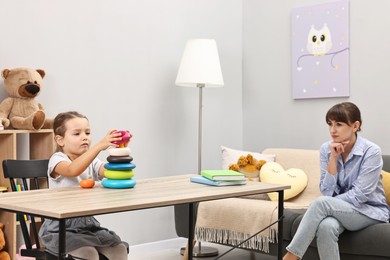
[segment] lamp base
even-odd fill
[[[218,249],[211,247],[205,246],[201,246],[200,248],[196,246],[196,247],[193,248],[193,257],[199,257],[197,258],[205,257],[209,257],[216,256],[219,254]],[[183,255],[186,249],[186,247],[184,247],[180,249],[180,254]]]

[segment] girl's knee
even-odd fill
[[[87,246],[76,249],[76,250],[69,252],[70,255],[84,259],[97,260],[99,259],[99,254],[95,247]]]
[[[122,243],[120,244],[115,247],[118,252],[120,252],[121,255],[126,255],[127,257],[127,246],[124,244]]]
[[[109,247],[99,248],[99,252],[106,256],[109,259],[121,260],[125,260],[128,258],[127,253],[127,248],[125,244],[121,243],[113,247]]]

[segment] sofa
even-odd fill
[[[271,201],[265,195],[244,197],[200,203],[196,211],[197,217],[195,229],[195,236],[197,240],[227,245],[236,245],[252,234],[246,234],[246,227],[242,228],[243,223],[252,228],[251,233],[262,228],[255,226],[264,219],[269,217],[263,212],[275,208],[267,222],[271,223],[275,218],[277,205],[277,201]],[[307,186],[300,194],[284,203],[283,234],[283,250],[289,244],[293,237],[307,207],[313,199],[321,195],[319,189],[320,167],[318,150],[312,150],[281,148],[271,148],[263,150],[262,154],[275,154],[275,162],[282,165],[284,169],[296,168],[304,171],[308,178]],[[345,231],[339,236],[339,247],[342,260],[369,260],[390,259],[390,223],[380,223],[355,232]],[[245,244],[241,247],[261,253],[273,255],[277,254],[276,234],[277,230],[270,228]],[[178,236],[188,237],[187,206],[175,206],[175,215],[176,232]],[[319,258],[315,239],[309,247],[302,260],[315,260]],[[390,172],[390,155],[383,155],[384,170]]]

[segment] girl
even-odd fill
[[[79,181],[84,179],[91,178],[96,181],[102,179],[104,170],[103,163],[96,157],[102,151],[111,146],[116,146],[111,142],[121,140],[120,133],[115,133],[111,131],[101,140],[95,145],[90,148],[91,140],[89,122],[87,118],[77,112],[72,111],[59,114],[55,117],[53,126],[57,150],[50,158],[48,168],[49,184],[49,188],[53,188],[79,186]],[[93,217],[84,217],[82,218],[75,218],[66,220],[66,247],[67,253],[75,257],[92,260],[99,259],[99,252],[109,259],[122,260],[128,259],[127,254],[127,247],[114,232],[100,226],[100,223]],[[46,219],[43,224],[39,233],[47,251],[58,256],[59,226],[58,221]]]
[[[381,178],[382,160],[380,147],[357,134],[361,129],[362,122],[360,112],[357,106],[349,102],[334,105],[326,114],[326,122],[329,126],[329,130],[332,140],[325,143],[321,146],[320,153],[321,172],[320,183],[320,190],[324,196],[318,198],[308,208],[292,241],[286,249],[288,251],[282,260],[292,260],[301,259],[315,236],[319,255],[321,260],[335,260],[339,259],[338,237],[345,229],[355,231],[377,223],[388,222],[389,218],[389,208],[386,202]]]

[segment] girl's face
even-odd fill
[[[73,118],[65,122],[65,129],[66,129],[64,137],[58,136],[56,138],[57,143],[62,147],[64,153],[68,155],[72,160],[78,157],[87,151],[89,148],[91,141],[89,122],[86,118]]]
[[[334,143],[335,142],[339,143],[341,142],[354,140],[352,139],[355,138],[355,134],[359,127],[359,122],[357,121],[349,126],[347,123],[334,121],[335,120],[330,120],[328,123],[329,127],[329,131]]]

